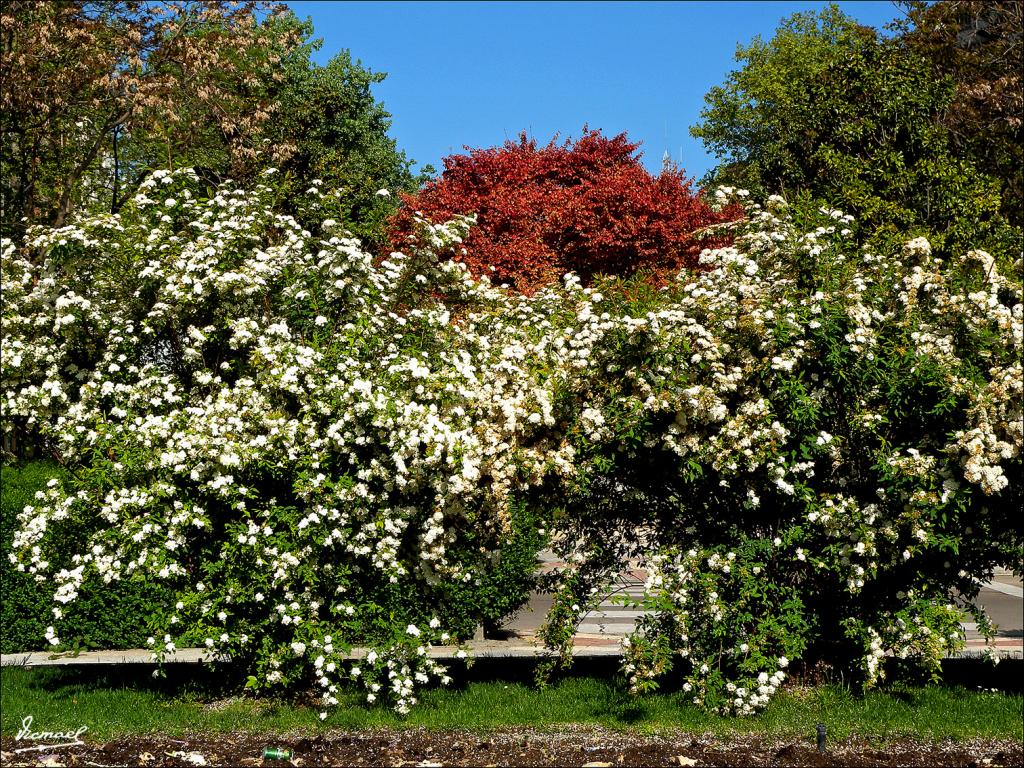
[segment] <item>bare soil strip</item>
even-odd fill
[[[251,734],[199,735],[177,740],[153,735],[117,739],[101,744],[17,752],[33,744],[6,738],[0,741],[3,766],[107,766],[124,765],[153,767],[210,765],[377,766],[588,766],[592,768],[620,766],[956,766],[975,768],[1024,765],[1024,747],[1015,741],[987,740],[936,743],[906,739],[873,742],[855,738],[827,744],[824,753],[817,750],[813,732],[804,740],[779,740],[761,736],[733,736],[721,738],[683,733],[650,735],[600,729],[563,727],[556,730],[504,729],[482,735],[469,732],[414,729],[335,732],[313,738],[284,736],[276,739]],[[263,749],[268,746],[292,750],[292,760],[263,760]]]

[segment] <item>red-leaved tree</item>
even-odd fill
[[[446,157],[442,177],[426,184],[418,194],[404,196],[402,209],[392,221],[392,245],[400,250],[412,230],[416,212],[437,223],[457,214],[477,213],[478,222],[467,239],[465,262],[475,275],[488,275],[495,283],[507,283],[525,293],[573,271],[585,281],[597,274],[626,275],[641,269],[659,272],[694,266],[700,250],[709,241],[695,239],[694,231],[737,217],[736,210],[714,211],[703,198],[691,192],[691,183],[679,169],[668,167],[654,177],[641,165],[638,145],[622,134],[609,138],[586,128],[578,141],[541,147],[521,133],[518,143],[509,140],[502,146]]]

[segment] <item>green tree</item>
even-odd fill
[[[937,76],[927,62],[896,42],[885,40],[831,6],[819,14],[798,13],[785,20],[768,43],[758,38],[736,53],[743,66],[706,95],[703,121],[691,130],[722,162],[704,181],[740,185],[761,193],[808,194],[857,215],[873,231],[892,232],[919,227],[941,234],[948,246],[983,243],[1000,228],[999,182],[980,173],[969,160],[954,153],[948,130],[939,119],[954,99],[954,85],[950,78]]]
[[[909,50],[927,59],[937,74],[950,76],[955,84],[955,96],[951,106],[939,118],[949,132],[954,149],[970,158],[979,168],[1000,180],[1004,214],[1019,227],[1024,221],[1024,137],[1024,85],[1022,81],[1024,66],[1024,3],[968,0],[925,4],[919,0],[905,0],[899,4],[906,8],[906,18],[896,26],[902,32],[901,42]]]
[[[383,243],[386,220],[397,210],[398,192],[414,192],[423,177],[414,177],[410,169],[411,162],[388,135],[392,117],[371,93],[372,86],[383,81],[387,75],[366,69],[345,50],[334,56],[326,66],[319,66],[310,58],[323,42],[316,40],[305,44],[286,69],[285,82],[278,96],[275,118],[269,136],[271,143],[289,148],[289,155],[279,166],[296,190],[302,192],[317,178],[328,189],[337,190],[333,214],[355,235],[376,245]],[[313,30],[307,21],[304,29],[308,35]],[[426,167],[424,173],[429,174],[433,169]]]

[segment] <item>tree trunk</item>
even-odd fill
[[[118,138],[119,126],[115,126],[113,130],[113,159],[114,163],[113,174],[113,185],[111,199],[111,214],[116,214],[118,193],[119,169]]]
[[[128,111],[108,121],[82,159],[65,180],[65,186],[53,222],[53,226],[62,227],[71,211],[73,192],[79,182],[98,155],[103,145],[108,131],[120,126],[131,115]]]

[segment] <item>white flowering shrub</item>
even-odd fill
[[[157,172],[122,215],[88,218],[64,229],[32,230],[21,245],[3,243],[3,428],[31,432],[73,472],[73,480],[54,484],[23,512],[13,554],[19,568],[55,585],[56,620],[46,636],[59,646],[62,610],[85,590],[137,578],[166,584],[177,597],[148,616],[156,656],[199,644],[251,666],[253,686],[282,685],[316,677],[330,705],[341,678],[358,676],[338,655],[354,644],[377,647],[381,662],[363,665],[360,679],[391,687],[399,710],[410,704],[409,682],[440,673],[424,652],[431,642],[452,643],[469,636],[480,621],[497,619],[524,601],[541,541],[527,511],[510,492],[541,472],[553,450],[543,438],[517,446],[515,420],[526,409],[552,421],[547,388],[520,348],[492,346],[484,327],[474,332],[472,318],[455,324],[451,312],[471,301],[486,303],[489,289],[469,281],[463,268],[437,256],[456,244],[467,223],[425,228],[423,247],[376,262],[326,220],[315,235],[275,212],[273,181],[250,192],[223,187],[210,199],[198,200],[194,176]],[[70,529],[79,549],[57,551]],[[381,663],[385,682],[374,680]]]
[[[1016,517],[1021,501],[1022,337],[1021,258],[999,265],[985,252],[973,251],[948,264],[932,256],[924,238],[911,239],[899,252],[878,253],[856,246],[855,221],[836,210],[792,210],[775,197],[764,208],[752,203],[733,246],[703,253],[706,271],[686,276],[656,297],[601,302],[567,335],[586,344],[592,386],[582,403],[604,417],[581,418],[577,446],[580,481],[562,516],[560,549],[576,566],[555,579],[559,595],[545,631],[550,644],[565,651],[578,617],[615,588],[612,576],[634,557],[650,572],[641,606],[651,612],[625,642],[624,670],[634,691],[647,690],[684,657],[685,688],[697,703],[722,712],[749,714],[764,706],[783,680],[790,659],[859,665],[868,684],[880,678],[885,654],[914,659],[937,673],[939,660],[963,640],[958,621],[995,564],[1021,570],[1022,536]]]
[[[543,636],[565,660],[580,616],[614,586],[614,575],[636,558],[649,569],[644,618],[627,642],[624,670],[638,693],[669,673],[684,675],[696,703],[745,715],[767,704],[795,660],[857,661],[871,682],[886,651],[932,664],[959,641],[959,608],[998,563],[1020,568],[1021,534],[1013,519],[1021,481],[1021,263],[1001,264],[978,250],[945,265],[918,239],[898,253],[870,253],[856,247],[855,222],[835,211],[792,214],[780,198],[750,209],[733,246],[703,253],[703,269],[658,290],[636,279],[585,288],[572,276],[527,298],[493,287],[448,260],[472,220],[424,226],[406,253],[375,260],[327,219],[312,233],[276,211],[273,178],[250,192],[225,187],[203,200],[189,172],[156,173],[120,215],[86,218],[67,228],[31,230],[22,243],[3,242],[3,425],[33,436],[71,470],[22,513],[11,556],[17,567],[53,585],[55,606],[50,642],[60,645],[62,609],[85,591],[136,579],[159,581],[175,596],[147,617],[157,658],[186,645],[204,645],[245,665],[254,688],[314,683],[329,707],[346,680],[403,712],[415,703],[416,686],[448,675],[428,657],[430,644],[457,643],[524,602],[545,530],[571,566],[550,579],[556,597]],[[345,661],[342,653],[356,644],[371,648],[365,660]]]

